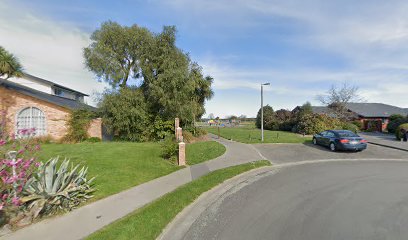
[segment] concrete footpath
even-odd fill
[[[82,239],[105,226],[123,217],[146,204],[174,190],[179,187],[212,171],[232,166],[263,159],[265,158],[251,145],[234,142],[223,139],[217,139],[213,134],[211,138],[226,146],[226,153],[218,158],[199,164],[188,167],[140,185],[90,204],[63,215],[51,219],[47,219],[0,238],[1,239],[20,240],[24,239],[39,240],[71,240]]]
[[[366,132],[368,133],[359,133],[359,135],[365,138],[368,142],[372,144],[381,146],[400,150],[408,152],[408,142],[403,142],[396,139],[395,135],[391,134],[379,133],[372,133]]]

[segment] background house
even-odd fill
[[[58,140],[65,136],[68,130],[67,121],[72,110],[79,109],[87,109],[96,112],[95,108],[84,103],[84,97],[89,95],[80,92],[28,74],[25,74],[22,78],[0,79],[0,110],[5,111],[7,120],[7,132],[18,134],[20,129],[35,128],[36,132],[36,136],[49,136],[54,139]],[[93,119],[88,130],[89,137],[95,137],[102,138],[102,121],[99,119]]]
[[[350,112],[354,119],[363,122],[363,129],[370,129],[374,127],[378,131],[382,131],[386,130],[388,125],[390,116],[396,114],[407,116],[408,114],[408,109],[385,104],[381,103],[350,103],[346,104],[346,109]],[[311,106],[314,113],[331,115],[331,111],[328,107],[322,106]],[[371,126],[374,124],[376,126]]]

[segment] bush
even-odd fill
[[[199,137],[207,135],[208,133],[205,129],[196,127],[195,130],[195,137]]]
[[[354,121],[351,122],[351,123],[358,127],[359,130],[362,130],[364,126],[363,122],[356,120]]]
[[[399,142],[402,138],[401,128],[402,129],[406,129],[404,130],[408,131],[408,123],[404,123],[397,127],[395,134],[398,141],[399,139]]]
[[[94,143],[101,142],[101,139],[97,137],[92,137],[87,139],[86,138],[86,142]]]
[[[339,128],[340,125],[341,127],[341,122],[337,119],[328,116],[323,114],[319,114],[313,113],[311,114],[304,114],[300,116],[299,115],[299,120],[295,128],[296,128],[296,132],[303,134],[309,135],[314,134],[330,129],[334,129]]]
[[[341,124],[341,129],[344,130],[348,130],[353,132],[356,133],[359,131],[359,127],[353,124],[354,123],[345,122]]]
[[[161,145],[162,150],[162,154],[161,154],[164,159],[169,160],[173,162],[177,159],[178,153],[178,145],[173,135],[166,135],[166,136],[162,142]]]
[[[192,133],[188,131],[183,131],[183,141],[187,143],[191,143],[194,139],[194,137]]]
[[[402,117],[404,116],[398,117],[395,116],[391,119],[390,117],[390,121],[387,126],[387,131],[390,133],[396,133],[397,131],[397,129],[401,124],[408,123],[408,117]],[[396,115],[399,116],[401,115]]]
[[[379,131],[381,128],[381,121],[376,120],[372,120],[367,122],[367,127],[368,125],[367,130],[368,132],[372,132]]]
[[[85,140],[89,137],[88,134],[88,129],[90,125],[91,121],[95,116],[95,113],[85,109],[78,109],[80,110],[76,110],[72,111],[70,117],[68,121],[68,132],[66,136],[64,136],[63,141],[66,142],[81,142]]]
[[[274,111],[272,107],[268,105],[267,105],[263,107],[263,115],[264,129],[269,130],[276,130],[279,128],[279,124],[275,115]],[[256,126],[257,128],[261,128],[261,109],[259,109],[256,119]]]
[[[147,109],[147,105],[143,93],[140,89],[129,88],[125,88],[116,92],[106,93],[105,94],[100,108],[102,113],[104,124],[107,128],[108,132],[113,135],[115,140],[136,141],[146,141],[150,139],[151,132],[154,127],[150,127],[151,123]],[[145,130],[149,127],[148,132]]]

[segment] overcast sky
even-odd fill
[[[27,72],[89,94],[102,91],[107,86],[96,81],[92,73],[88,72],[83,66],[82,48],[89,44],[89,36],[102,22],[110,19],[126,25],[137,24],[148,28],[155,32],[161,31],[163,25],[174,25],[178,28],[177,44],[204,68],[204,72],[214,78],[215,97],[206,104],[207,114],[212,113],[221,117],[232,114],[239,115],[255,116],[260,104],[260,82],[270,82],[271,86],[265,87],[264,102],[275,109],[284,108],[290,109],[307,101],[317,104],[315,96],[325,91],[333,84],[340,84],[345,81],[358,86],[364,99],[368,102],[381,102],[408,108],[408,1],[388,0],[335,1],[319,0],[287,0],[283,1],[263,0],[208,0],[204,1],[184,0],[111,1],[89,0],[54,1],[50,0],[23,1],[17,0],[0,0],[0,45],[18,56]]]

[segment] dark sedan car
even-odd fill
[[[358,135],[350,131],[346,130],[329,130],[322,132],[313,136],[313,144],[325,146],[329,147],[331,151],[344,150],[357,151],[361,151],[367,148],[367,141]]]

